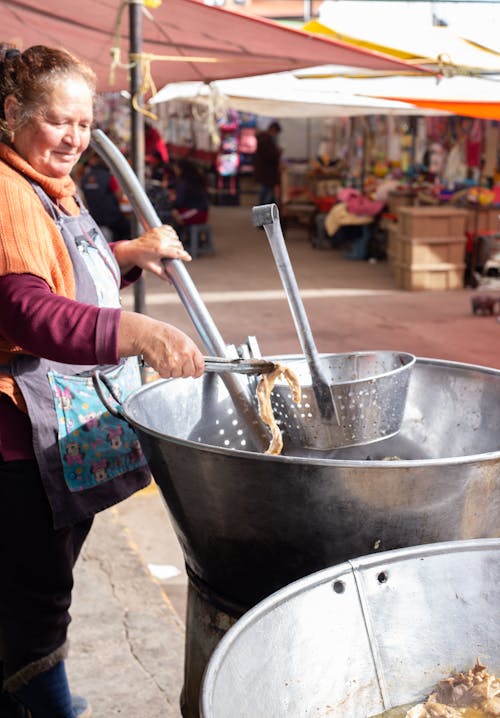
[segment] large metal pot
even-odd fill
[[[429,694],[438,681],[455,672],[470,669],[478,657],[494,675],[500,676],[500,623],[498,619],[500,600],[500,540],[478,540],[441,543],[430,546],[402,549],[360,559],[318,572],[273,594],[247,613],[226,633],[210,659],[202,688],[201,713],[204,718],[274,718],[280,716],[334,716],[338,718],[364,718],[377,715],[390,708],[419,702]]]
[[[403,423],[399,435],[373,444],[325,453],[313,451],[299,455],[268,456],[254,451],[244,423],[238,419],[224,383],[214,374],[195,380],[183,379],[153,382],[133,393],[123,404],[123,413],[135,428],[168,508],[189,570],[216,593],[245,610],[278,589],[317,570],[378,551],[451,540],[496,537],[500,532],[500,370],[430,359],[417,359],[412,373]],[[281,356],[278,360],[288,362],[294,357]]]

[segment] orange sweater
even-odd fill
[[[29,273],[45,279],[53,293],[75,299],[75,283],[72,263],[62,237],[54,222],[47,213],[32,187],[19,171],[34,179],[62,207],[72,215],[79,215],[79,209],[74,199],[75,185],[69,176],[61,179],[49,178],[37,172],[8,145],[0,143],[0,275]],[[12,377],[0,374],[0,393],[7,393],[19,408],[24,408],[24,401]],[[0,335],[0,364],[9,364],[14,354],[22,352],[20,347],[15,346]]]

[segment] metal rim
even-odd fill
[[[264,461],[321,466],[329,466],[339,468],[354,468],[383,467],[388,472],[398,469],[407,468],[469,464],[488,461],[496,461],[500,459],[500,450],[481,454],[433,459],[405,460],[394,461],[372,460],[368,461],[319,457],[308,455],[307,457],[279,455],[271,455],[238,449],[229,449],[212,445],[180,438],[172,435],[158,432],[142,424],[131,416],[127,408],[129,404],[137,396],[147,391],[153,384],[147,384],[132,392],[124,402],[122,408],[125,417],[134,427],[159,439],[167,439],[174,444],[189,447],[195,447],[211,453],[226,455],[230,453],[242,458],[251,458]],[[499,370],[484,366],[438,359],[415,357],[415,361],[424,364],[439,366],[443,365],[464,370],[472,370],[494,375],[500,374]],[[154,384],[174,381],[183,381],[180,379],[162,379]],[[303,355],[287,355],[287,359],[303,359]]]
[[[205,670],[202,682],[203,689],[200,695],[201,716],[211,715],[211,697],[213,696],[219,670],[230,647],[252,624],[256,623],[267,613],[304,592],[325,583],[332,583],[338,578],[349,572],[363,568],[374,568],[413,558],[423,558],[435,555],[488,550],[500,552],[500,538],[488,538],[484,539],[472,539],[442,542],[386,551],[379,554],[371,554],[354,559],[320,570],[293,582],[260,601],[257,605],[247,611],[225,634],[217,645]]]
[[[371,350],[369,351],[361,351],[347,352],[335,354],[328,353],[320,353],[319,358],[328,358],[330,357],[341,358],[345,357],[379,355],[383,354],[396,356],[404,359],[405,363],[398,367],[387,371],[370,375],[356,379],[335,382],[330,385],[333,387],[341,387],[347,385],[355,386],[356,384],[368,382],[399,374],[403,372],[411,370],[415,364],[417,359],[415,355],[407,352],[403,352],[388,350]],[[303,355],[295,355],[298,360],[307,363]],[[288,358],[292,359],[293,354]],[[269,358],[273,360],[275,356]],[[277,382],[278,385],[283,382]]]

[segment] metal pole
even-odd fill
[[[145,171],[144,115],[134,107],[134,101],[142,106],[142,97],[140,93],[142,85],[142,68],[140,62],[134,62],[131,58],[132,66],[130,73],[130,91],[131,99],[130,103],[131,123],[131,162],[135,173],[141,185],[144,187]],[[130,46],[130,58],[136,56],[142,52],[142,14],[143,0],[129,0],[129,24]],[[145,291],[144,280],[142,276],[134,283],[134,308],[136,312],[145,313]],[[138,219],[134,216],[132,220],[133,236],[138,236],[142,230]]]
[[[304,22],[311,20],[312,14],[312,0],[304,0]]]

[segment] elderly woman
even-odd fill
[[[0,715],[39,718],[85,718],[92,714],[86,701],[70,694],[64,665],[74,565],[91,525],[94,514],[131,495],[151,480],[138,440],[129,427],[106,412],[95,391],[96,369],[124,396],[140,383],[136,355],[141,355],[163,377],[199,377],[204,371],[203,357],[192,340],[175,327],[120,308],[119,283],[132,281],[144,269],[162,275],[162,257],[190,260],[172,227],[156,228],[135,239],[109,246],[77,196],[70,173],[90,141],[95,87],[94,73],[70,53],[37,45],[22,53],[3,47],[0,54],[0,404],[0,642],[1,672]]]

